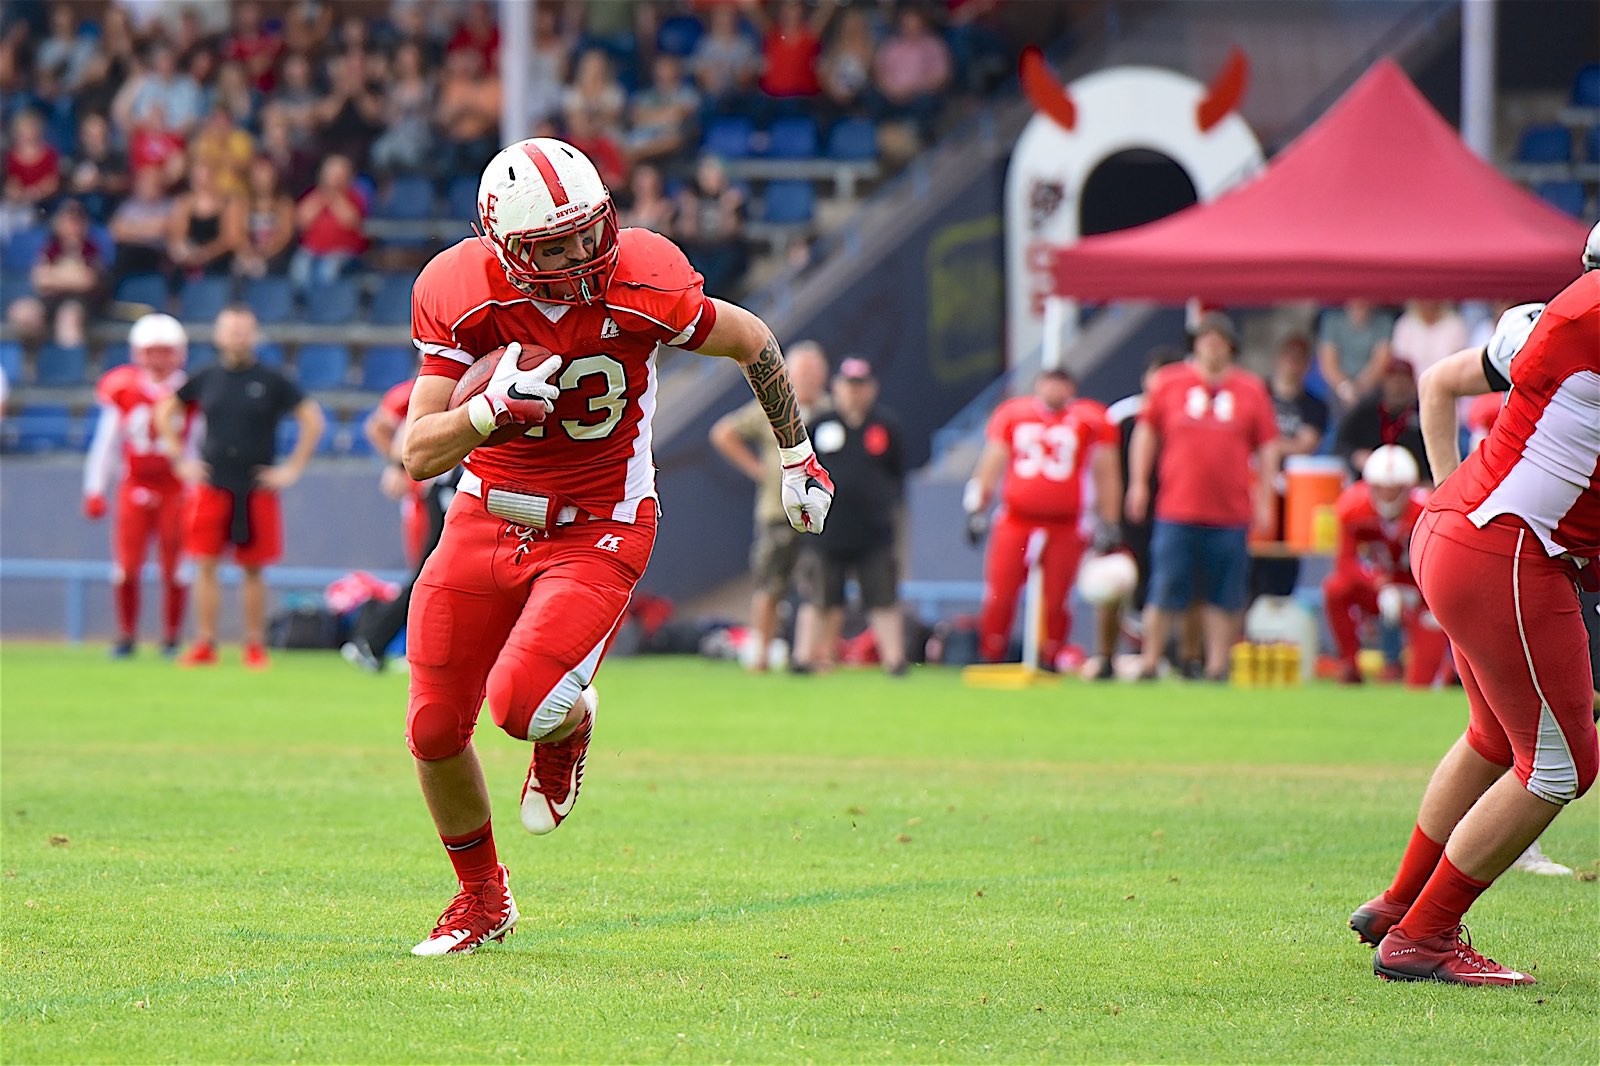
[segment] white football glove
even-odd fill
[[[821,534],[833,498],[834,486],[828,473],[816,458],[811,442],[806,439],[794,448],[779,448],[782,467],[782,498],[786,514],[793,528],[801,532]]]
[[[540,423],[551,410],[560,390],[548,380],[560,369],[561,357],[553,355],[531,370],[523,370],[518,365],[521,349],[520,343],[512,342],[501,356],[485,391],[468,402],[467,407],[470,420],[480,434],[487,436],[497,428],[513,423],[532,425]]]
[[[1380,616],[1384,622],[1390,625],[1399,625],[1406,612],[1420,605],[1420,596],[1416,590],[1410,587],[1396,584],[1388,584],[1379,589],[1377,599]]]

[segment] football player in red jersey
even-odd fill
[[[1380,617],[1389,625],[1403,626],[1411,655],[1404,675],[1408,685],[1425,688],[1435,680],[1446,650],[1446,641],[1430,613],[1424,608],[1410,569],[1409,545],[1413,529],[1423,510],[1427,495],[1416,487],[1421,476],[1415,456],[1398,444],[1375,448],[1363,466],[1363,477],[1340,495],[1335,508],[1339,529],[1334,568],[1323,584],[1325,611],[1340,657],[1340,681],[1351,684],[1360,683],[1358,616]]]
[[[1537,313],[1523,343],[1451,356],[1431,369],[1423,389],[1451,411],[1448,443],[1433,403],[1422,410],[1431,452],[1446,460],[1455,457],[1453,381],[1475,369],[1486,387],[1499,379],[1511,386],[1505,406],[1482,445],[1452,472],[1448,461],[1434,469],[1441,480],[1413,534],[1412,557],[1419,588],[1452,642],[1470,708],[1468,728],[1433,772],[1393,885],[1352,913],[1350,924],[1366,943],[1376,943],[1375,971],[1386,978],[1500,985],[1535,983],[1529,974],[1500,965],[1472,948],[1461,921],[1478,896],[1514,862],[1564,807],[1591,788],[1600,761],[1578,588],[1595,588],[1600,558],[1600,269],[1599,226],[1585,254],[1586,273]]]
[[[985,567],[985,590],[979,625],[980,654],[985,661],[996,662],[1006,655],[1019,591],[1034,558],[1041,568],[1045,618],[1038,665],[1053,671],[1071,628],[1068,596],[1086,544],[1080,526],[1085,472],[1092,474],[1097,519],[1096,549],[1107,550],[1114,545],[1122,496],[1117,432],[1108,424],[1103,405],[1077,397],[1074,379],[1063,369],[1047,369],[1038,374],[1033,396],[1013,398],[1001,404],[990,417],[985,448],[963,496],[973,540],[983,533],[986,514],[1002,476],[1001,508],[990,530]]]
[[[155,539],[164,587],[162,647],[168,657],[176,653],[188,592],[181,570],[184,487],[161,444],[153,419],[154,404],[183,384],[188,341],[181,323],[166,314],[148,314],[136,321],[129,334],[130,364],[108,370],[97,385],[96,398],[102,407],[85,466],[83,512],[91,521],[107,515],[107,493],[119,444],[122,458],[112,531],[114,591],[118,629],[112,655],[122,659],[134,653],[140,608],[141,573],[150,540]]]
[[[785,511],[797,530],[821,532],[833,489],[809,442],[777,341],[758,316],[703,293],[701,278],[674,243],[646,229],[619,229],[611,197],[590,159],[560,140],[536,137],[502,149],[483,171],[477,203],[482,233],[440,253],[424,268],[413,289],[413,336],[424,360],[409,406],[403,461],[414,479],[435,476],[464,461],[465,469],[440,542],[415,586],[407,630],[411,683],[406,733],[426,800],[461,887],[415,955],[466,953],[509,932],[519,917],[494,845],[487,788],[471,739],[482,703],[507,734],[534,744],[521,802],[522,824],[533,833],[551,832],[569,814],[577,797],[598,704],[591,683],[651,553],[658,518],[650,428],[657,397],[654,353],[661,343],[738,361],[765,410],[780,447]],[[450,409],[455,384],[478,358],[506,347],[484,392]],[[515,423],[529,428],[511,442],[478,449],[492,432]],[[525,370],[522,345],[538,345],[556,354]]]

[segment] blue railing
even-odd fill
[[[86,627],[86,603],[90,585],[110,584],[113,566],[106,560],[39,559],[0,559],[0,581],[23,580],[61,581],[64,585],[66,638],[76,644],[84,639]],[[347,568],[282,566],[267,569],[264,574],[268,587],[279,590],[321,589],[350,572]],[[241,570],[236,565],[228,564],[220,568],[219,577],[224,587],[235,587],[240,583]],[[409,573],[385,570],[372,572],[380,579],[397,583],[408,581]],[[159,580],[160,574],[157,564],[148,563],[141,574],[141,581],[150,582]]]

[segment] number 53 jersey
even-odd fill
[[[1082,485],[1088,457],[1094,448],[1103,444],[1115,447],[1119,441],[1116,430],[1108,424],[1103,406],[1091,400],[1075,399],[1059,410],[1052,410],[1035,397],[1016,397],[1001,404],[992,415],[986,433],[988,440],[1004,445],[1010,454],[1001,498],[1006,513],[1028,522],[1075,522],[1083,506]]]
[[[561,388],[552,413],[523,437],[501,445],[476,449],[467,457],[463,488],[470,491],[475,482],[546,495],[600,518],[634,523],[641,503],[656,496],[650,429],[657,395],[655,352],[660,342],[691,350],[703,343],[715,321],[715,308],[703,290],[703,279],[672,241],[645,229],[624,229],[619,232],[617,265],[602,300],[588,306],[539,302],[510,284],[492,250],[477,238],[466,239],[436,256],[417,277],[412,296],[412,340],[425,357],[419,374],[459,380],[476,359],[513,342],[543,346],[561,358],[561,368],[552,380]]]

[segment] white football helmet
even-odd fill
[[[1596,223],[1588,236],[1582,260],[1584,272],[1600,269],[1600,223]]]
[[[1373,450],[1362,468],[1362,479],[1367,484],[1372,502],[1379,515],[1386,520],[1396,519],[1404,509],[1407,498],[1420,480],[1420,471],[1417,461],[1408,449],[1397,445],[1385,445]]]
[[[496,154],[482,173],[478,196],[480,235],[493,249],[511,283],[536,298],[556,303],[587,304],[601,300],[617,259],[617,225],[613,201],[595,166],[585,155],[567,143],[553,138],[530,138],[508,146]],[[583,245],[542,269],[534,251],[539,243],[574,235]],[[571,261],[584,251],[589,253],[578,263]]]
[[[128,340],[131,362],[145,369],[153,378],[162,379],[184,367],[187,359],[187,337],[185,329],[177,319],[164,313],[152,313],[139,317],[130,329]]]

